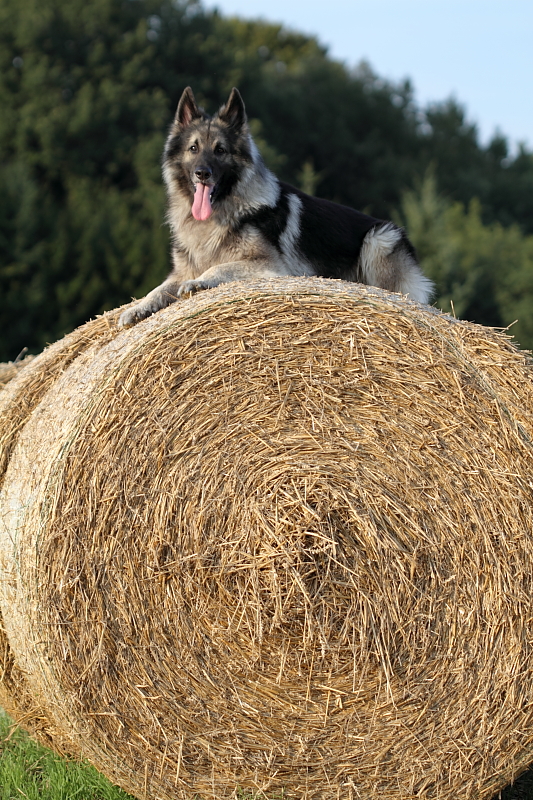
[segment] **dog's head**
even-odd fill
[[[228,102],[211,118],[197,105],[191,88],[187,86],[181,97],[165,148],[163,163],[164,176],[170,191],[176,188],[190,199],[192,214],[196,220],[203,221],[209,218],[223,199],[229,196],[245,169],[254,162],[253,146],[248,127],[244,104],[241,96],[237,89],[233,87]]]

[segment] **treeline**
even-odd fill
[[[268,163],[284,179],[317,194],[383,217],[401,216],[420,251],[425,270],[437,281],[441,306],[449,311],[452,299],[457,314],[484,324],[507,325],[518,316],[517,337],[524,346],[533,346],[533,278],[533,155],[525,149],[512,156],[502,135],[483,147],[460,105],[450,100],[422,110],[415,104],[411,85],[385,82],[363,64],[353,71],[329,58],[325,49],[314,39],[275,25],[224,18],[191,0],[0,0],[0,295],[1,301],[0,360],[13,359],[25,345],[34,352],[95,314],[147,292],[168,272],[168,234],[164,223],[164,194],[160,174],[160,157],[165,135],[183,87],[191,84],[199,101],[211,112],[225,99],[234,84],[243,92],[255,136]]]

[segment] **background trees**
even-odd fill
[[[0,0],[0,296],[1,300],[0,360],[12,359],[27,345],[33,352],[95,314],[145,293],[168,271],[168,234],[164,222],[164,197],[159,164],[165,133],[183,88],[191,84],[200,103],[212,112],[237,84],[244,95],[252,127],[266,159],[282,178],[329,198],[384,217],[401,216],[420,251],[425,269],[438,283],[441,304],[448,310],[452,298],[457,314],[487,324],[508,324],[519,316],[516,332],[522,344],[533,346],[533,323],[529,323],[533,301],[533,155],[525,149],[510,157],[505,137],[498,136],[484,148],[460,106],[450,100],[423,110],[415,105],[409,83],[397,85],[382,80],[364,63],[354,71],[331,59],[315,39],[270,24],[223,18],[190,0]]]
[[[517,341],[525,345],[533,345],[533,235],[525,235],[517,224],[505,227],[499,222],[483,223],[482,206],[477,198],[472,199],[466,208],[461,202],[452,202],[438,195],[434,173],[430,170],[415,191],[405,192],[397,220],[408,229],[426,273],[432,277],[440,290],[436,305],[460,318],[473,320],[496,326],[512,326],[512,332]]]

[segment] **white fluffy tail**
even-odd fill
[[[403,231],[392,223],[386,223],[372,228],[365,237],[361,251],[359,264],[362,281],[366,284],[407,295],[416,302],[428,303],[434,291],[434,285],[432,281],[423,275],[419,265],[410,251],[404,237]]]

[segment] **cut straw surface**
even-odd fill
[[[393,799],[490,797],[527,767],[533,755],[533,488],[531,361],[504,334],[456,320],[398,296],[352,284],[305,279],[226,285],[172,306],[131,329],[98,334],[51,375],[44,359],[36,359],[23,373],[38,386],[40,370],[47,389],[7,436],[8,460],[0,502],[0,544],[5,578],[0,588],[5,625],[15,661],[52,723],[104,773],[139,798],[231,798],[243,789],[268,797]],[[17,377],[4,391],[2,414],[15,414]]]

